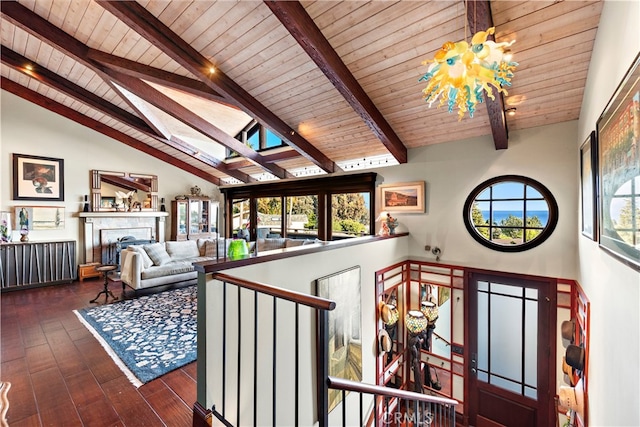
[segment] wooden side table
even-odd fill
[[[104,287],[93,300],[90,301],[90,303],[95,303],[101,294],[105,293],[105,303],[108,302],[109,296],[115,301],[118,299],[108,288],[109,280],[109,272],[116,270],[118,266],[112,265],[101,265],[103,266],[96,267],[95,270],[102,273],[104,276]]]
[[[100,277],[103,274],[95,269],[101,265],[101,264],[97,262],[90,262],[92,263],[80,264],[78,267],[78,278],[81,282],[88,278]]]

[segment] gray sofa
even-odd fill
[[[197,239],[199,240],[171,241],[142,245],[130,245],[120,253],[120,263],[121,279],[123,286],[127,285],[136,291],[157,286],[177,284],[196,283],[197,279],[197,274],[192,263],[225,258],[230,239]],[[274,250],[289,248],[317,242],[313,240],[305,240],[282,238],[261,238],[249,243],[249,250],[254,251],[256,243],[258,253]]]

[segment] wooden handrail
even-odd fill
[[[258,282],[251,281],[235,277],[221,273],[215,273],[211,276],[215,279],[225,282],[231,283],[240,287],[266,294],[317,309],[324,310],[334,310],[336,305],[334,301],[323,298],[310,295],[273,286]]]
[[[410,391],[394,389],[394,388],[380,386],[367,384],[329,376],[327,379],[328,385],[330,388],[355,392],[362,393],[379,395],[409,400],[446,405],[457,405],[459,402],[455,400],[442,397],[422,394]]]
[[[445,339],[440,335],[438,334],[434,331],[433,334],[434,338],[436,338],[444,342],[447,346],[451,346],[451,343]]]

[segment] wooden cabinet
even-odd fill
[[[50,242],[24,242],[6,243],[0,245],[0,282],[2,291],[14,290],[39,286],[67,283],[72,282],[76,277],[76,256],[75,241],[52,241]]]
[[[218,202],[213,202],[210,198],[194,197],[186,197],[188,198],[172,201],[171,216],[171,240],[181,241],[182,240],[195,240],[199,238],[209,238],[214,237],[217,232]]]

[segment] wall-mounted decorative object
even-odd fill
[[[425,212],[425,181],[412,182],[391,184],[380,185],[380,190],[381,210],[395,212]]]
[[[24,230],[27,236],[30,230],[44,230],[65,229],[65,208],[61,206],[31,207],[19,206],[15,207],[16,229],[20,231],[22,236]]]
[[[52,158],[19,154],[13,153],[13,200],[39,200],[64,201],[64,160]]]
[[[638,55],[597,122],[598,142],[599,215],[599,239],[600,247],[633,268],[640,270],[640,243],[639,239],[640,221],[640,208],[638,201],[640,197],[640,125],[640,55]]]
[[[582,234],[593,240],[597,240],[597,199],[596,195],[597,183],[596,177],[597,165],[597,143],[595,131],[592,131],[580,148],[581,180],[582,219]]]
[[[362,381],[362,336],[360,294],[360,267],[357,266],[316,280],[317,292],[318,296],[336,301],[336,308],[328,313],[329,333],[329,375],[354,381]],[[329,411],[333,410],[342,400],[342,392],[338,390],[329,390]]]
[[[156,211],[158,206],[158,179],[156,175],[125,172],[97,170],[90,170],[91,198],[91,211],[124,211],[135,212],[144,210],[147,211]],[[113,199],[113,204],[108,204],[102,203],[104,198]],[[145,202],[149,207],[144,207],[143,202]]]

